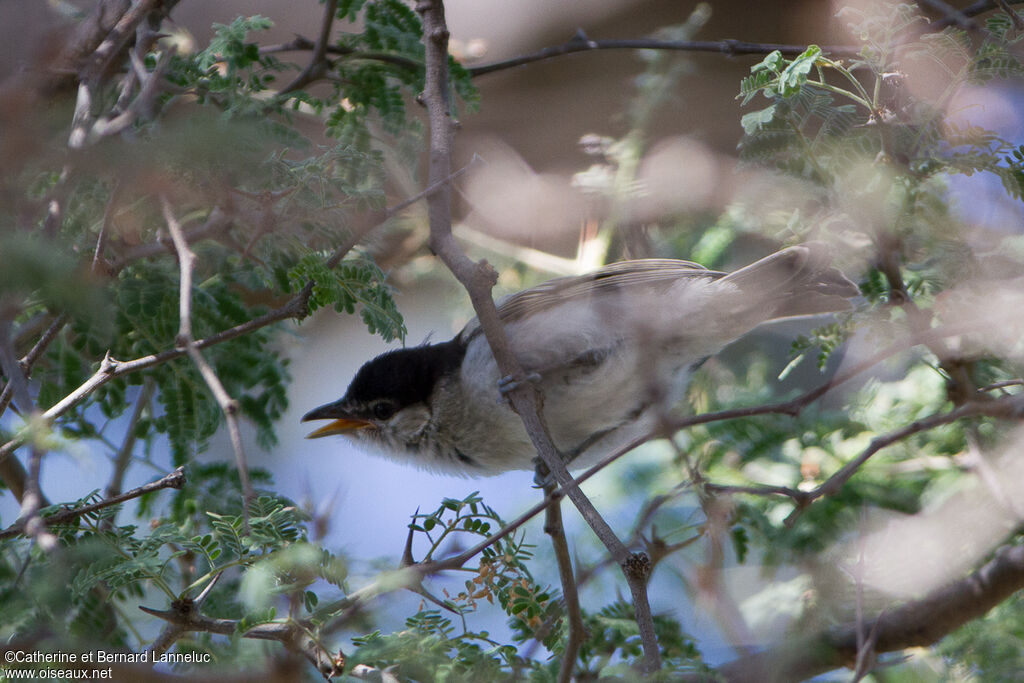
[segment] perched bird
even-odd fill
[[[693,370],[709,357],[765,320],[848,310],[848,298],[858,295],[858,288],[832,266],[826,245],[813,242],[784,249],[729,274],[681,260],[649,259],[618,262],[582,276],[558,278],[507,297],[497,307],[512,348],[530,381],[535,381],[542,394],[544,417],[554,444],[571,468],[586,466],[651,429],[660,408],[680,401]],[[496,474],[512,469],[534,469],[535,451],[518,415],[503,400],[500,374],[478,322],[474,319],[451,341],[389,351],[363,364],[342,398],[308,412],[302,420],[333,420],[308,436],[312,438],[342,434],[398,460],[427,469],[471,476]]]

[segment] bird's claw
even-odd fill
[[[534,487],[542,489],[546,488],[554,482],[553,475],[546,463],[539,457],[535,457],[533,463],[535,468],[534,479]]]
[[[522,386],[524,382],[539,382],[541,379],[541,374],[534,372],[531,372],[520,375],[509,375],[501,378],[498,382],[498,390],[503,397]]]

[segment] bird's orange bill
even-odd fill
[[[336,419],[330,423],[308,434],[306,438],[319,438],[335,434],[341,434],[364,428],[371,426],[370,422],[364,420],[352,419]]]

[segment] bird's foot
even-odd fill
[[[502,397],[506,397],[511,392],[521,387],[526,382],[538,382],[542,379],[540,374],[535,372],[530,372],[520,375],[509,375],[501,378],[498,382],[498,389]]]
[[[534,487],[543,489],[554,483],[554,477],[548,466],[540,457],[535,457],[533,463],[535,468],[534,479]]]

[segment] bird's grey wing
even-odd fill
[[[616,262],[584,275],[557,278],[506,297],[498,302],[498,315],[506,325],[545,312],[572,301],[588,304],[601,297],[621,292],[627,294],[640,288],[646,288],[653,292],[664,291],[682,279],[693,278],[719,279],[726,273],[710,270],[694,262],[670,259],[640,259]],[[481,333],[478,321],[474,317],[459,334],[465,344]]]

